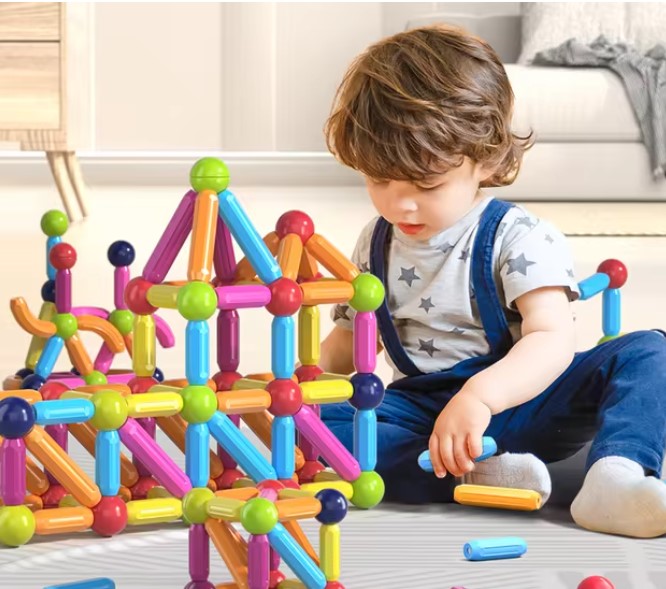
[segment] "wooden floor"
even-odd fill
[[[636,541],[582,532],[573,525],[566,506],[581,474],[570,468],[559,473],[554,483],[560,499],[537,514],[492,512],[455,505],[408,510],[384,506],[370,512],[352,512],[343,525],[343,581],[348,588],[447,589],[455,585],[473,589],[574,589],[586,575],[604,574],[613,580],[617,589],[663,589],[666,585],[666,540]],[[186,529],[174,525],[167,530],[143,530],[105,541],[88,534],[60,539],[44,539],[16,550],[0,549],[0,588],[41,588],[47,585],[96,576],[111,576],[120,589],[152,587],[179,588],[187,583]],[[78,249],[78,262],[74,270],[74,304],[111,307],[113,270],[106,260],[106,250],[113,240],[126,239],[135,245],[138,256],[132,272],[138,275],[187,187],[91,188],[91,218],[72,227],[65,238]],[[12,189],[0,187],[4,210],[0,222],[0,299],[5,301],[0,312],[0,369],[5,376],[22,365],[30,338],[14,323],[9,311],[9,298],[23,295],[34,313],[40,308],[39,291],[45,277],[45,238],[38,227],[42,212],[59,205],[55,191],[27,187]],[[627,331],[666,325],[664,254],[666,237],[571,237],[578,280],[590,275],[604,258],[618,257],[628,265],[630,278],[623,292],[623,329]],[[346,253],[351,253],[358,232],[373,213],[361,189],[335,188],[241,188],[235,191],[262,235],[270,231],[281,212],[298,208],[312,215],[319,231]],[[266,371],[270,368],[270,320],[266,313],[251,311],[242,313],[241,372]],[[528,553],[519,560],[470,563],[462,558],[462,545],[474,537],[520,535],[528,541]],[[592,346],[601,334],[600,300],[577,304],[577,324],[580,349]],[[165,315],[180,341],[175,349],[158,352],[158,363],[168,376],[184,375],[184,322],[174,313]],[[549,207],[540,203],[533,210],[580,234],[580,208]],[[213,556],[211,579],[218,583],[229,579],[218,556]],[[171,278],[186,277],[187,251],[178,258]],[[90,472],[93,464],[75,447],[73,453]],[[94,354],[101,342],[87,335],[85,341]],[[657,209],[646,209],[645,214],[656,227]],[[384,361],[378,372],[387,379],[391,377]],[[311,538],[317,543],[316,527],[308,524]],[[331,323],[323,311],[324,333]],[[66,370],[70,364],[63,359],[58,366]],[[117,366],[129,366],[128,359],[121,359]]]

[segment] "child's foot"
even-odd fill
[[[654,476],[646,476],[641,465],[627,458],[616,456],[602,458],[594,463],[586,475],[583,485],[571,506],[571,515],[578,525],[592,531],[623,535],[642,538],[651,538],[666,534],[666,484]]]
[[[551,493],[551,479],[545,464],[535,456],[531,454],[505,453],[475,464],[475,469],[462,477],[462,483],[489,486],[533,490],[540,493],[542,497],[542,505],[546,503]]]

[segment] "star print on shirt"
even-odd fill
[[[428,353],[428,354],[432,359],[434,352],[441,351],[434,346],[434,340],[432,339],[428,340],[424,340],[419,337],[419,345],[420,343],[419,351],[424,351]]]
[[[401,274],[397,281],[405,281],[411,289],[412,283],[416,280],[420,280],[422,277],[417,276],[415,270],[415,266],[408,269],[401,267]]]
[[[499,224],[497,232],[497,237],[500,237],[503,233],[506,227],[507,222],[503,222]]]
[[[567,274],[570,278],[574,278],[574,273],[572,269],[567,269]]]
[[[529,216],[526,216],[522,217],[516,218],[515,225],[524,225],[528,227],[529,229],[533,228],[536,224]]]
[[[458,259],[466,262],[470,255],[470,248],[467,248],[462,251],[460,256]]]
[[[456,335],[461,335],[465,333],[465,332],[466,331],[456,327],[449,331],[449,333],[452,333]]]
[[[554,243],[554,239],[548,234],[546,234],[545,239],[549,244],[553,244]]]
[[[445,254],[452,250],[454,247],[453,245],[448,242],[446,242],[439,247],[440,251]]]
[[[347,313],[348,309],[349,311],[349,306],[345,305],[336,305],[334,315],[334,321],[340,319],[349,321],[350,319]]]
[[[507,273],[507,276],[515,272],[519,272],[525,276],[527,276],[527,268],[530,266],[535,264],[535,262],[527,260],[522,252],[517,258],[508,259],[507,262],[509,266]]]
[[[423,308],[428,315],[430,309],[435,307],[431,300],[432,296],[427,298],[421,298],[421,303],[418,308]]]

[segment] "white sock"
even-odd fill
[[[542,497],[542,506],[546,503],[551,493],[551,481],[549,473],[544,463],[532,454],[504,453],[475,464],[474,470],[462,477],[462,482],[468,484],[532,490],[539,492]]]
[[[577,525],[592,531],[643,538],[651,538],[666,534],[666,484],[654,476],[646,476],[643,467],[630,459],[618,456],[609,456],[601,459],[594,463],[586,475],[583,485],[571,506],[571,514]]]

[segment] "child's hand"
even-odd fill
[[[482,454],[482,437],[489,424],[492,414],[490,408],[477,398],[474,394],[463,389],[454,396],[437,418],[429,443],[430,456],[435,474],[442,479],[448,473],[457,476],[461,476],[474,469],[474,459]]]

